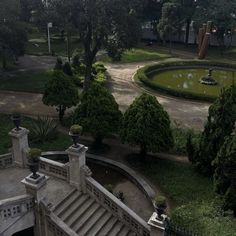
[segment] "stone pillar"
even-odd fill
[[[45,192],[46,186],[46,182],[47,184],[48,177],[42,174],[38,173],[39,177],[36,179],[31,178],[31,174],[21,181],[25,186],[26,190],[26,193],[31,195],[33,196],[35,201],[34,212],[35,218],[34,235],[37,236],[45,236],[43,227],[42,227],[44,224],[43,220],[41,216],[40,203],[40,201],[44,199],[46,195],[46,190]]]
[[[150,236],[164,236],[165,234],[165,223],[164,223],[167,217],[167,216],[163,214],[162,216],[163,218],[162,220],[158,219],[158,216],[156,212],[153,212],[152,216],[151,217],[148,222],[148,226],[149,224],[151,229],[150,234]]]
[[[71,146],[65,151],[68,153],[69,159],[69,165],[68,163],[69,169],[69,181],[71,185],[75,186],[78,190],[85,191],[84,184],[83,185],[85,178],[85,173],[84,169],[86,165],[86,159],[85,155],[88,148],[83,145],[79,144],[78,147]]]
[[[18,166],[23,168],[26,167],[27,162],[26,158],[26,154],[29,149],[28,138],[28,136],[29,130],[26,129],[21,127],[21,128],[18,132],[16,129],[12,129],[9,133],[10,137],[11,135],[13,152],[14,164],[16,164]]]

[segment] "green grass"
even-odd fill
[[[25,72],[20,72],[8,74],[0,75],[0,90],[22,91],[26,92],[43,93],[45,85],[45,84],[50,78],[50,72],[41,71],[37,71],[31,72],[33,71],[29,71]]]
[[[213,183],[210,179],[199,174],[195,171],[191,165],[167,160],[162,160],[155,158],[150,158],[146,164],[140,164],[134,159],[130,159],[129,163],[133,166],[138,169],[155,184],[160,187],[165,194],[174,204],[174,208],[171,213],[172,219],[178,224],[196,232],[200,235],[229,236],[235,235],[236,229],[236,219],[234,219],[230,216],[223,216],[219,207],[220,201],[213,190]]]
[[[233,71],[214,69],[212,73],[212,77],[219,83],[215,86],[209,86],[199,83],[199,79],[207,75],[209,70],[205,68],[193,69],[171,69],[164,71],[158,72],[150,77],[151,83],[155,84],[158,86],[163,86],[169,89],[176,90],[180,92],[190,92],[193,94],[206,96],[213,97],[217,97],[220,93],[221,89],[224,87],[228,87],[236,80],[235,76],[236,72]]]
[[[26,46],[26,54],[40,56],[44,55],[48,55],[48,43],[46,38],[41,35],[40,35],[35,35],[31,36]],[[58,37],[53,37],[51,40],[51,49],[54,53],[54,55],[59,56],[67,56],[67,44],[66,40],[63,40]],[[81,49],[82,52],[81,46],[77,38],[76,37],[72,37],[71,44],[71,55],[75,49]],[[37,38],[33,38],[36,37],[37,36]]]
[[[33,141],[30,135],[29,136],[29,143],[31,148],[36,147],[42,149],[42,151],[53,151],[55,150],[62,151],[69,147],[72,143],[71,138],[67,135],[63,135],[65,134],[58,133],[55,139],[48,141],[43,142],[45,143],[35,142]],[[3,154],[8,152],[8,150],[11,146],[11,140],[8,134],[8,133],[14,126],[11,120],[10,119],[10,115],[0,114],[0,131],[1,129],[0,136],[0,154]],[[31,130],[32,124],[32,118],[24,117],[22,119],[22,126],[30,130]]]
[[[157,61],[161,60],[171,57],[171,55],[165,52],[156,50],[157,51],[154,51],[149,48],[136,48],[128,50],[127,50],[123,53],[121,61],[117,62],[120,63],[128,63],[146,61],[152,61],[150,60]],[[101,60],[104,62],[111,62],[111,59],[107,56],[102,56],[98,59]]]

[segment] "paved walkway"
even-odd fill
[[[123,111],[131,104],[135,97],[141,94],[144,91],[132,82],[132,77],[137,69],[147,64],[154,63],[152,62],[143,62],[141,63],[117,64],[107,64],[108,73],[110,74],[109,87],[116,100],[120,106],[121,110]],[[190,127],[198,129],[202,129],[208,113],[209,104],[205,103],[192,102],[190,101],[176,98],[166,97],[157,94],[158,101],[162,104],[169,114],[173,122],[185,127]],[[55,108],[45,106],[41,100],[43,96],[39,94],[16,92],[0,91],[0,112],[9,113],[17,111],[24,114],[36,116],[39,115],[46,115],[56,117],[57,115]],[[20,60],[20,64],[21,70],[30,70],[47,69],[52,68],[55,62],[55,58],[49,57],[42,57],[26,56]]]

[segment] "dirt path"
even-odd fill
[[[132,80],[133,75],[137,69],[147,64],[154,63],[149,61],[150,62],[144,62],[124,64],[107,64],[106,66],[110,75],[108,86],[120,106],[120,107],[123,112],[132,102],[135,98],[143,92],[143,89],[139,88]],[[172,120],[173,121],[183,127],[191,127],[197,129],[202,129],[207,116],[209,104],[193,102],[186,100],[156,95],[158,101],[162,104],[169,114]],[[41,100],[43,95],[30,93],[14,92],[0,91],[0,112],[10,113],[17,111],[29,115],[41,115],[56,116],[57,114],[55,108],[45,106]],[[42,57],[30,56],[21,57],[19,64],[20,71],[45,70],[53,68],[56,58],[47,56]]]

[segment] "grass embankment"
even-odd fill
[[[69,147],[72,143],[70,138],[68,135],[60,134],[62,133],[57,133],[56,138],[43,142],[38,142],[34,141],[34,136],[33,138],[30,132],[29,137],[29,143],[31,148],[34,147],[40,148],[44,151],[60,150],[62,151]],[[0,114],[0,131],[1,129],[0,136],[0,154],[3,154],[8,152],[8,150],[11,146],[11,140],[8,134],[8,133],[14,126],[10,118],[10,115]],[[22,120],[22,126],[30,130],[32,130],[32,126],[33,118],[23,117]]]
[[[184,227],[191,230],[199,235],[224,236],[231,236],[236,235],[236,219],[234,219],[230,216],[223,216],[223,213],[220,208],[220,201],[218,196],[214,193],[212,180],[197,173],[191,165],[167,160],[158,159],[153,157],[149,159],[145,165],[141,164],[137,164],[137,160],[129,160],[131,166],[136,167],[140,171],[162,190],[175,205],[171,212],[171,217],[174,222],[180,226]]]

